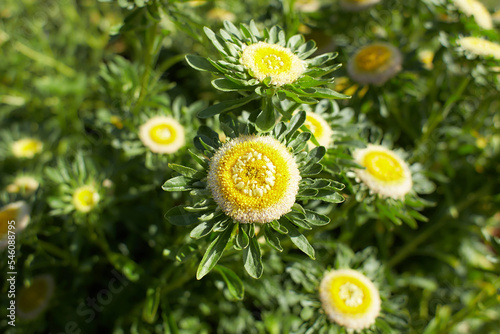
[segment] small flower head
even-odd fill
[[[12,151],[14,155],[19,158],[33,158],[36,154],[40,153],[43,147],[43,143],[37,139],[29,138],[23,138],[12,143]]]
[[[373,283],[364,275],[357,271],[350,269],[340,269],[331,271],[324,276],[321,282],[319,290],[322,305],[323,309],[331,321],[352,330],[361,330],[369,327],[374,323],[380,312],[381,306],[381,302],[379,292]]]
[[[325,146],[327,149],[331,145],[332,139],[333,131],[327,121],[320,115],[316,113],[312,112],[308,112],[306,116],[306,120],[304,124],[312,133],[318,142],[321,146]],[[316,145],[313,144],[311,140],[308,143],[310,149],[314,148]]]
[[[208,186],[215,201],[225,213],[236,221],[243,223],[267,223],[277,219],[290,211],[299,189],[300,174],[293,156],[283,144],[268,135],[260,137],[252,135],[239,137],[225,143],[215,154],[211,160],[208,175]]]
[[[12,193],[21,193],[27,195],[29,195],[33,193],[37,190],[39,186],[39,182],[33,177],[29,176],[17,176],[19,177],[15,178],[13,182],[6,187],[7,192]]]
[[[316,12],[320,9],[321,5],[320,1],[318,0],[296,0],[294,3],[294,9],[300,12],[309,13]]]
[[[368,147],[363,149],[358,149],[353,152],[354,161],[366,169],[357,169],[355,172],[357,177],[373,192],[383,197],[388,197],[396,199],[401,199],[411,190],[413,185],[411,173],[408,164],[392,151],[380,145],[368,145]]]
[[[73,194],[73,204],[77,211],[81,212],[86,213],[92,210],[97,204],[99,202],[100,196],[94,187],[89,185],[85,185],[76,189]]]
[[[464,13],[467,16],[473,16],[475,21],[481,28],[486,29],[493,29],[493,20],[491,15],[487,9],[480,1],[474,0],[454,0],[454,3],[460,11]]]
[[[340,0],[340,5],[343,10],[348,11],[355,12],[363,10],[372,6],[380,2],[382,0]]]
[[[208,11],[206,17],[210,20],[222,22],[227,20],[228,21],[233,21],[237,20],[235,14],[225,9],[216,7]]]
[[[139,136],[144,145],[150,149],[153,153],[169,153],[169,154],[177,152],[185,143],[185,134],[184,127],[176,120],[171,117],[162,116],[158,116],[150,119],[140,127]]]
[[[500,59],[500,44],[495,43],[481,38],[475,37],[462,37],[457,40],[457,44],[463,49],[468,52],[475,55],[485,57],[492,57],[496,59]]]
[[[434,66],[433,63],[434,55],[435,55],[433,51],[431,50],[426,49],[418,52],[418,56],[419,60],[422,64],[424,68],[428,70],[432,70]]]
[[[30,210],[28,204],[24,201],[19,201],[3,206],[0,210],[0,249],[4,249],[7,244],[8,239],[7,238],[10,224],[8,223],[12,221],[16,221],[14,225],[15,229],[10,231],[17,232],[15,233],[22,231],[26,227],[28,223],[30,218],[29,214]]]
[[[44,311],[48,306],[54,292],[54,280],[52,276],[45,274],[34,277],[30,286],[21,288],[17,297],[17,313],[20,318],[31,320],[34,319]]]
[[[289,49],[276,44],[271,44],[263,42],[259,42],[245,47],[240,58],[240,62],[247,68],[251,75],[261,82],[268,77],[271,77],[271,84],[278,86],[294,83],[305,70],[305,66],[302,60]]]
[[[384,43],[373,43],[358,50],[349,61],[347,70],[350,76],[356,81],[362,84],[372,84],[381,85],[394,76],[401,70],[402,56],[399,50],[390,44]]]

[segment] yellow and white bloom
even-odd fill
[[[434,66],[433,67],[434,52],[431,50],[426,49],[419,51],[418,54],[419,61],[422,63],[424,68],[428,70],[432,70]]]
[[[314,136],[320,145],[327,148],[332,144],[332,139],[333,131],[327,121],[323,117],[316,113],[312,112],[307,112],[306,116],[306,120],[304,124],[311,132]],[[310,149],[314,148],[316,145],[312,141],[308,141],[308,145]]]
[[[402,56],[399,50],[390,44],[377,42],[363,47],[356,52],[349,61],[348,64],[347,70],[352,79],[362,84],[373,84],[380,85],[396,75],[402,69]]]
[[[23,193],[27,195],[29,195],[33,193],[37,190],[39,186],[39,182],[33,177],[29,176],[19,176],[10,184],[6,187],[7,192],[12,193]]]
[[[6,247],[8,243],[8,231],[11,231],[17,233],[21,231],[28,225],[30,219],[29,212],[30,214],[30,209],[28,205],[25,201],[19,201],[17,202],[11,203],[0,208],[0,250]],[[9,229],[9,226],[14,226],[14,229]],[[8,223],[15,220],[15,223],[10,224]]]
[[[226,142],[215,154],[210,161],[208,176],[208,186],[214,199],[225,214],[242,223],[267,223],[277,219],[290,211],[295,201],[301,179],[298,167],[293,156],[286,147],[274,138],[267,136],[250,136],[242,136]]]
[[[217,21],[221,22],[226,21],[230,21],[232,22],[236,20],[236,18],[235,14],[225,9],[216,7],[208,11],[206,15],[209,20]]]
[[[478,56],[487,57],[492,57],[496,59],[500,59],[500,44],[495,43],[481,38],[475,37],[461,37],[457,40],[457,44],[461,46],[464,50],[470,53]]]
[[[166,153],[171,154],[176,152],[185,145],[185,131],[183,126],[178,121],[171,117],[163,116],[159,116],[149,119],[147,122],[140,126],[139,136],[144,145],[150,149],[153,153]]]
[[[454,3],[460,11],[464,13],[467,16],[473,16],[475,21],[481,28],[486,29],[493,29],[493,20],[491,15],[487,9],[480,1],[474,0],[454,0]]]
[[[13,142],[11,149],[14,155],[19,158],[33,158],[36,154],[40,153],[43,147],[43,143],[37,139],[29,138],[24,138]]]
[[[369,327],[374,323],[380,312],[381,306],[381,302],[379,292],[373,283],[364,275],[352,269],[340,269],[328,272],[322,279],[319,290],[320,298],[323,309],[331,321],[352,330],[361,330]]]
[[[96,206],[100,199],[100,195],[94,187],[90,185],[86,185],[76,189],[73,194],[73,204],[76,210],[81,212],[86,213],[92,210]]]
[[[340,7],[346,11],[352,11],[354,12],[363,10],[376,4],[380,2],[382,0],[340,0]]]
[[[305,70],[305,65],[303,61],[289,49],[279,45],[259,42],[245,47],[240,58],[240,62],[249,72],[252,76],[262,82],[266,77],[271,77],[271,85],[280,86],[293,83],[300,77]]]
[[[294,3],[294,9],[300,12],[308,13],[315,12],[319,10],[321,6],[321,4],[319,0],[296,0]]]
[[[409,168],[405,161],[392,151],[382,146],[369,144],[366,149],[358,149],[353,152],[354,161],[366,169],[356,169],[355,174],[372,192],[377,194],[382,197],[388,197],[396,199],[403,199],[405,195],[411,191],[413,185],[411,173]]]
[[[45,310],[46,310],[53,295],[54,291],[54,281],[53,277],[47,274],[34,277],[30,286],[21,288],[17,297],[17,313],[20,318],[29,320],[34,319]]]

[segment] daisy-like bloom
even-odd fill
[[[345,10],[346,11],[350,11],[355,12],[363,10],[372,6],[380,2],[382,0],[341,0],[340,3],[341,8]]]
[[[269,136],[256,136],[252,135],[239,137],[225,143],[215,154],[210,161],[208,176],[208,186],[215,201],[225,213],[236,221],[243,223],[267,223],[277,219],[290,211],[299,189],[300,174],[293,156],[283,144]]]
[[[319,0],[296,0],[294,3],[294,9],[301,12],[308,13],[315,12],[319,10],[321,6],[321,4]]]
[[[271,77],[271,85],[280,86],[293,83],[300,77],[305,70],[305,66],[302,60],[289,49],[276,44],[271,44],[263,42],[259,42],[245,47],[240,58],[240,62],[246,67],[250,74],[261,82],[268,77]]]
[[[476,37],[461,37],[457,40],[457,44],[461,46],[464,50],[478,56],[487,57],[492,57],[496,59],[500,59],[500,45],[496,43],[480,38]]]
[[[34,277],[29,287],[23,287],[19,292],[16,305],[18,317],[29,320],[34,319],[44,311],[48,306],[54,292],[54,281],[53,277],[47,274]]]
[[[320,298],[323,308],[330,320],[351,330],[361,330],[369,327],[374,323],[380,312],[381,302],[379,292],[373,283],[364,275],[352,269],[341,269],[328,272],[322,279],[319,290]]]
[[[388,197],[396,199],[402,199],[412,188],[413,183],[411,173],[407,164],[396,154],[383,146],[369,144],[367,148],[362,149],[358,149],[353,152],[354,161],[366,169],[356,169],[355,174],[371,191],[383,197]]]
[[[480,1],[474,0],[454,0],[454,4],[458,7],[458,9],[462,12],[467,16],[473,16],[475,21],[481,28],[486,29],[493,29],[493,20],[491,15],[487,9]]]
[[[387,43],[379,43],[373,43],[363,47],[356,52],[349,61],[348,64],[347,71],[352,78],[359,83],[364,84],[373,84],[380,85],[396,75],[402,69],[402,56],[399,50],[393,46]]]
[[[21,231],[28,225],[30,217],[29,214],[30,210],[28,204],[24,201],[20,201],[11,203],[0,208],[0,250],[6,247],[8,243],[8,232],[9,230],[17,233]],[[9,229],[9,225],[15,226],[15,229]],[[8,223],[15,220],[15,223],[10,224]]]
[[[327,149],[331,145],[332,139],[333,131],[327,121],[322,117],[318,114],[313,112],[308,112],[306,116],[306,120],[304,124],[311,132],[321,146],[325,146]],[[310,149],[314,148],[316,145],[312,141],[308,141],[308,145]]]
[[[222,22],[227,20],[228,21],[233,21],[237,20],[235,14],[225,9],[221,8],[214,8],[210,10],[209,10],[206,15],[209,20],[218,21]]]
[[[424,68],[428,70],[432,70],[433,68],[433,64],[434,52],[430,50],[422,50],[418,52],[418,57]]]
[[[169,154],[177,152],[181,147],[185,145],[185,134],[184,127],[176,120],[171,117],[163,116],[159,116],[149,119],[147,122],[140,126],[139,132],[139,136],[144,145],[150,149],[154,153],[158,153],[162,154],[167,153]]]
[[[34,178],[30,176],[19,176],[10,184],[6,187],[7,192],[12,193],[23,193],[27,195],[29,195],[33,193],[37,190],[39,186],[39,182]]]
[[[38,153],[40,153],[43,147],[43,143],[37,139],[29,138],[24,138],[13,142],[12,147],[12,151],[14,155],[19,158],[32,158]]]
[[[73,194],[73,203],[77,211],[81,212],[86,213],[92,210],[96,206],[99,201],[100,197],[98,193],[93,186],[89,185],[85,185],[76,189]]]

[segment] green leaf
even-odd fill
[[[250,90],[252,89],[244,85],[241,85],[230,80],[226,78],[219,78],[212,81],[212,86],[219,90],[227,92],[234,91],[241,91]]]
[[[218,264],[215,268],[221,275],[225,282],[231,295],[238,300],[242,300],[244,296],[244,287],[243,283],[239,277],[230,269],[226,267]]]
[[[218,235],[209,246],[204,255],[198,267],[196,276],[199,281],[202,278],[212,270],[217,263],[221,257],[227,244],[229,241],[233,228],[227,228],[226,230]]]
[[[239,249],[244,249],[248,247],[249,243],[249,238],[244,228],[242,228],[242,224],[240,222],[239,226],[238,233],[235,240],[237,245]]]
[[[271,98],[266,98],[264,103],[264,107],[263,109],[257,117],[256,121],[256,125],[261,131],[266,132],[271,130],[275,124],[276,120],[275,114],[274,107],[272,103]]]
[[[178,176],[168,180],[162,185],[162,189],[165,191],[187,191],[192,189],[192,187],[187,185],[190,183],[191,179],[184,176]]]
[[[170,163],[169,162],[168,167],[186,177],[191,178],[195,175],[198,171],[189,167],[184,166],[176,164]]]
[[[190,235],[191,238],[195,239],[199,239],[209,234],[213,229],[215,225],[215,224],[219,222],[219,220],[213,219],[212,220],[206,221],[205,221],[201,223],[191,230]]]
[[[286,139],[289,140],[294,134],[304,123],[306,119],[306,113],[305,111],[301,111],[293,115],[293,116],[288,124],[288,130],[286,133]]]
[[[133,282],[138,281],[140,277],[143,272],[142,268],[135,262],[126,256],[122,254],[113,252],[109,252],[107,255],[108,260],[115,268],[126,276],[126,278]]]
[[[264,227],[264,232],[265,238],[268,244],[275,249],[280,252],[284,251],[281,245],[278,237],[273,231],[269,225],[270,224],[265,224]]]
[[[288,48],[293,52],[301,45],[304,43],[304,38],[302,35],[298,34],[289,38],[289,39],[286,46]]]
[[[309,66],[320,66],[331,60],[335,59],[338,55],[337,51],[332,53],[329,53],[323,54],[313,58],[309,59],[305,61]]]
[[[327,225],[330,221],[329,217],[326,216],[307,209],[305,209],[306,221],[310,224],[317,226],[322,226]]]
[[[198,222],[198,220],[199,214],[195,213],[190,213],[184,210],[183,206],[177,206],[172,208],[165,214],[165,218],[172,224],[178,226],[185,226],[193,224]]]
[[[198,244],[196,243],[187,243],[182,246],[177,252],[176,256],[176,260],[179,262],[183,262],[185,260],[189,258],[193,255],[198,251]]]
[[[280,221],[275,220],[270,223],[270,226],[275,230],[281,234],[287,234],[288,232],[288,230],[283,226],[278,222]]]
[[[189,154],[191,155],[196,162],[206,170],[208,169],[208,159],[191,151],[192,150],[188,149]]]
[[[155,323],[156,314],[159,306],[160,300],[160,294],[161,290],[160,286],[155,288],[147,288],[146,299],[143,307],[142,316],[143,320],[150,324]]]
[[[246,270],[249,275],[256,279],[260,278],[263,272],[263,267],[261,249],[256,237],[250,239],[249,247],[243,250],[243,256],[244,266]]]
[[[310,132],[301,132],[296,138],[290,141],[287,145],[287,146],[292,148],[295,154],[296,153],[302,151],[307,145],[307,143],[310,139],[312,135]]]
[[[317,98],[338,99],[349,99],[352,97],[351,96],[343,94],[327,88],[317,87],[319,88],[315,88],[316,90],[317,91],[309,96]]]
[[[203,118],[208,118],[216,115],[220,113],[238,108],[245,105],[255,99],[261,98],[255,93],[245,97],[238,99],[224,101],[217,104],[211,106],[201,111],[198,115],[198,117]]]
[[[185,59],[188,64],[189,65],[193,68],[200,71],[207,71],[215,73],[222,73],[217,68],[213,66],[207,58],[202,57],[194,55],[186,55]]]
[[[291,239],[291,240],[295,245],[312,259],[315,260],[315,253],[314,249],[310,244],[306,237],[301,233],[298,230],[294,225],[289,222],[287,218],[282,218],[278,221],[288,229],[288,235]]]
[[[314,53],[317,49],[315,42],[313,40],[309,40],[307,43],[303,44],[299,47],[297,49],[298,57],[303,60],[305,59]]]
[[[334,192],[332,193],[327,195],[319,196],[321,195],[311,196],[297,196],[297,199],[302,200],[319,200],[331,203],[341,203],[345,200],[343,196],[338,193]]]

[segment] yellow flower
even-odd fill
[[[424,68],[428,70],[432,70],[433,68],[433,64],[434,52],[430,50],[422,50],[418,52],[418,57]]]
[[[216,7],[212,9],[207,12],[206,17],[210,20],[223,22],[224,21],[231,21],[231,22],[236,20],[236,18],[235,14],[225,9]]]
[[[241,136],[227,142],[215,153],[210,162],[208,177],[208,186],[214,199],[225,214],[242,223],[267,223],[277,219],[290,211],[299,189],[300,174],[293,156],[284,145],[272,137],[266,136]]]
[[[307,112],[306,116],[306,120],[304,124],[311,132],[317,140],[320,145],[327,148],[331,145],[333,132],[329,124],[323,117],[316,113],[312,112]],[[310,149],[314,148],[316,145],[309,140],[308,145]]]
[[[181,147],[185,145],[185,132],[183,126],[176,120],[170,117],[162,116],[158,116],[150,119],[139,128],[139,136],[144,145],[150,149],[153,153],[176,153]]]
[[[86,213],[92,210],[96,206],[99,201],[100,197],[98,192],[96,191],[94,187],[89,185],[85,185],[76,189],[73,194],[73,203],[77,211],[81,212]]]
[[[480,1],[474,0],[454,0],[454,3],[458,8],[461,11],[467,16],[473,16],[475,21],[481,28],[486,29],[493,29],[493,23],[492,16],[486,8]]]
[[[4,248],[8,245],[8,231],[11,231],[17,233],[21,231],[28,225],[30,217],[29,214],[29,208],[28,204],[24,201],[20,201],[11,203],[0,208],[0,250]],[[9,226],[14,226],[15,228],[9,230]],[[8,224],[13,221],[15,221],[15,223]]]
[[[411,190],[413,185],[411,173],[407,164],[397,155],[392,151],[382,146],[369,144],[367,148],[362,149],[358,149],[353,152],[354,161],[366,169],[356,169],[355,174],[372,192],[384,197],[388,197],[396,199],[401,199]]]
[[[380,2],[382,0],[340,0],[340,4],[341,8],[347,11],[353,11],[353,12],[362,10],[372,6]]]
[[[328,272],[322,279],[319,290],[322,306],[331,321],[352,330],[361,330],[369,327],[374,323],[380,312],[381,302],[378,290],[370,280],[362,274],[352,269],[341,269]]]
[[[37,190],[39,186],[39,182],[34,178],[30,176],[20,176],[15,179],[13,183],[9,184],[6,188],[7,192],[12,193],[18,193],[20,192],[29,195],[33,193]]]
[[[274,44],[270,44],[263,42],[259,42],[245,47],[241,55],[240,61],[248,70],[252,76],[262,82],[266,77],[271,77],[271,84],[277,86],[288,84],[295,82],[305,70],[304,62],[287,48]]]
[[[54,291],[54,279],[49,275],[45,274],[34,277],[30,286],[21,288],[17,297],[17,313],[21,319],[34,319],[47,308]]]
[[[321,6],[321,4],[319,0],[296,0],[294,3],[294,9],[301,12],[308,13],[315,12],[319,10]]]
[[[401,70],[402,56],[399,50],[391,45],[386,43],[373,43],[358,50],[349,61],[347,71],[352,78],[359,83],[364,84],[372,84],[381,85],[394,76]]]
[[[43,147],[43,143],[38,140],[31,138],[24,138],[14,142],[12,145],[12,151],[14,155],[19,158],[33,158],[37,153],[41,152]]]
[[[469,52],[475,55],[486,57],[492,57],[496,59],[500,59],[500,45],[496,43],[480,38],[476,37],[462,37],[457,40],[457,42],[464,50]]]

